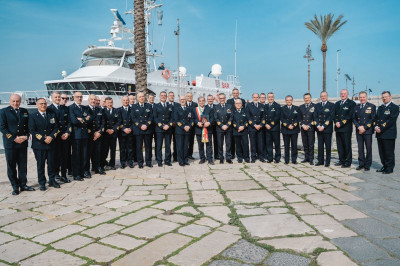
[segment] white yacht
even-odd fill
[[[63,79],[44,81],[47,90],[18,92],[22,97],[22,105],[26,107],[33,106],[38,97],[49,97],[52,91],[66,93],[72,97],[73,92],[80,91],[85,95],[82,101],[86,102],[89,94],[95,94],[99,96],[109,96],[113,98],[117,107],[122,102],[118,99],[124,95],[136,94],[135,79],[135,69],[133,44],[133,28],[127,27],[122,17],[116,9],[110,9],[115,18],[110,30],[111,38],[98,40],[106,44],[102,46],[89,45],[82,55],[82,63],[79,69],[68,75],[65,71],[61,71]],[[152,21],[153,14],[157,10],[158,23],[161,27],[163,12],[159,9],[163,6],[154,0],[145,0],[146,33],[147,79],[149,92],[154,93],[157,97],[161,91],[174,92],[177,100],[179,95],[183,95],[188,92],[193,92],[193,100],[200,96],[215,95],[223,91],[229,99],[232,88],[240,88],[240,84],[236,75],[229,75],[226,80],[221,80],[222,68],[219,64],[213,64],[209,75],[188,75],[185,67],[181,66],[176,70],[167,69],[158,70],[157,66],[163,56],[156,53],[149,37],[149,26]],[[1,105],[7,104],[8,98],[2,92],[1,97]],[[115,43],[123,42],[128,43],[129,48],[118,47]],[[133,17],[133,9],[124,13]],[[179,39],[179,24],[176,34]]]

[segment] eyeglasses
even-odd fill
[[[76,98],[83,98],[83,96],[73,96]]]
[[[64,97],[60,98],[63,100],[68,100],[68,98]]]
[[[40,105],[47,105],[47,103],[37,103]]]

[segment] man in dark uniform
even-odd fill
[[[51,96],[52,104],[48,106],[47,110],[54,113],[56,117],[58,123],[58,127],[59,133],[54,141],[55,143],[55,166],[56,178],[65,183],[69,183],[70,181],[67,177],[68,160],[65,160],[65,156],[70,152],[69,148],[70,144],[70,138],[69,140],[71,126],[69,118],[69,111],[67,107],[63,105],[60,105],[61,97],[60,92],[52,92]],[[61,176],[58,174],[61,173]]]
[[[85,168],[87,164],[87,148],[89,135],[88,130],[89,130],[89,126],[92,122],[92,118],[90,115],[86,106],[81,105],[82,101],[82,92],[74,92],[74,103],[69,106],[69,115],[72,128],[71,127],[72,153],[72,172],[74,180],[83,181],[84,174]]]
[[[393,173],[394,168],[395,164],[395,153],[394,153],[397,134],[397,127],[396,122],[399,115],[399,106],[393,103],[391,93],[387,91],[382,92],[382,97],[383,105],[379,106],[376,116],[375,123],[376,139],[377,137],[379,153],[382,165],[382,168],[377,170],[377,172],[381,172],[384,174],[388,174]]]
[[[177,122],[173,121],[172,132],[172,136],[173,146],[172,144],[173,150],[172,154],[173,160],[173,162],[176,162],[177,160],[177,155],[176,140],[175,131],[176,123]],[[174,92],[172,92],[172,91],[168,93],[168,105],[174,107],[172,108],[179,107],[180,107],[180,104],[175,102],[174,99],[175,99]]]
[[[274,101],[274,93],[270,91],[267,95],[268,103],[264,106],[265,118],[265,140],[267,152],[267,158],[268,164],[275,160],[275,163],[279,163],[281,158],[280,137],[280,128],[281,106]],[[275,156],[273,156],[273,145],[275,148]]]
[[[334,103],[328,101],[328,92],[321,92],[320,96],[321,102],[315,105],[316,112],[315,123],[317,131],[318,145],[318,161],[315,166],[324,165],[325,162],[325,167],[329,167],[331,158],[331,150],[333,129],[334,111],[335,106]],[[324,147],[325,145],[326,156],[326,160],[324,160]]]
[[[131,146],[130,151],[131,149],[131,154],[128,154],[128,158],[134,158],[132,159],[134,163],[137,163],[136,143],[136,139],[132,132],[131,142]],[[135,103],[135,96],[132,94],[131,94],[127,97],[129,97],[129,106],[131,109],[132,111],[133,106]],[[129,165],[130,167],[132,166],[130,165]],[[133,167],[133,164],[132,165]]]
[[[131,115],[131,108],[129,105],[129,100],[128,96],[122,96],[122,106],[118,110],[121,122],[119,131],[118,132],[118,137],[120,153],[120,158],[121,168],[124,169],[128,164],[130,168],[134,167],[133,161],[133,157],[129,157],[133,155],[132,146],[133,133],[131,128],[132,124]]]
[[[310,93],[305,93],[303,97],[305,103],[299,107],[300,115],[301,136],[304,149],[304,153],[305,157],[302,163],[308,162],[312,165],[314,165],[314,154],[315,132],[315,119],[316,113],[315,108],[315,104],[311,102],[312,98]]]
[[[334,120],[335,124],[336,138],[338,153],[339,157],[339,161],[335,163],[335,166],[340,166],[340,164],[342,168],[347,168],[351,166],[352,160],[352,149],[351,145],[352,129],[352,122],[354,110],[356,105],[354,101],[348,99],[348,89],[343,89],[340,94],[341,100],[335,103],[335,116]]]
[[[162,147],[164,142],[165,146],[165,154],[164,161],[165,165],[172,166],[171,161],[171,142],[173,126],[173,106],[167,103],[167,94],[164,90],[160,94],[160,103],[154,105],[153,112],[153,119],[155,124],[156,124],[155,128],[156,140],[156,157],[159,168],[163,166],[162,153]]]
[[[195,127],[191,127],[190,132],[189,139],[189,143],[188,158],[193,160],[194,159],[193,155],[193,151],[195,134]],[[195,108],[199,106],[198,105],[196,102],[193,102],[193,96],[191,92],[188,92],[186,95],[186,103],[187,107],[191,108],[194,115],[195,111]]]
[[[372,136],[374,132],[373,124],[375,120],[376,108],[374,104],[367,102],[367,92],[363,91],[359,93],[359,98],[360,104],[356,106],[353,115],[353,122],[355,126],[357,142],[358,144],[358,156],[359,166],[355,169],[358,170],[365,169],[365,171],[369,171],[372,163]],[[364,145],[366,149],[366,156],[364,150]]]
[[[283,137],[284,142],[285,160],[285,164],[289,164],[290,158],[293,164],[297,164],[297,158],[298,154],[297,147],[297,143],[299,130],[300,114],[299,107],[292,105],[293,99],[291,95],[285,96],[286,105],[282,107],[281,112],[281,119],[282,125],[281,130]],[[291,157],[289,156],[291,152]]]
[[[104,132],[105,121],[104,120],[104,113],[102,108],[96,106],[97,98],[94,94],[90,94],[89,99],[88,113],[92,117],[91,122],[88,127],[88,136],[89,134],[88,143],[88,147],[87,152],[88,156],[86,165],[85,170],[86,175],[90,177],[90,161],[92,164],[91,169],[97,174],[106,175],[105,171],[100,165],[101,160],[102,144],[102,136]],[[99,101],[100,104],[100,98]]]
[[[121,119],[119,111],[113,107],[113,99],[110,97],[106,97],[106,103],[107,107],[104,111],[105,127],[105,132],[103,135],[104,140],[103,141],[103,146],[102,148],[103,152],[103,156],[104,162],[108,156],[108,153],[110,153],[110,159],[107,167],[104,168],[107,170],[116,170],[115,163],[116,149],[116,145],[118,133],[119,128],[121,124]]]
[[[213,158],[212,135],[213,134],[211,126],[214,120],[213,110],[209,106],[205,104],[205,97],[199,97],[198,102],[199,106],[195,108],[194,116],[195,132],[197,140],[200,158],[199,164],[204,164],[207,157],[208,164],[214,165]],[[204,148],[204,143],[206,146],[206,153],[205,155]]]
[[[72,147],[71,137],[69,137],[68,140],[68,150],[65,156],[67,159],[67,170],[68,170],[67,174],[71,176],[72,176],[72,165],[71,161]],[[61,98],[60,105],[63,106],[67,107],[69,114],[69,108],[65,105],[67,104],[69,100],[69,96],[67,94],[63,93],[61,93]],[[72,126],[68,127],[71,128],[71,127]]]
[[[241,98],[240,98],[240,94],[239,89],[235,88],[232,91],[232,98],[227,100],[226,103],[230,105],[231,105],[232,109],[235,107],[235,101],[236,99],[240,99],[242,101],[242,108],[244,108],[246,104],[245,100]],[[231,138],[232,142],[230,148],[231,146],[231,159],[235,159],[236,154],[235,153],[235,144],[233,135],[233,131],[230,131],[231,135]]]
[[[37,169],[38,181],[41,191],[46,191],[45,165],[47,160],[47,168],[50,187],[60,188],[60,186],[55,179],[56,175],[55,149],[55,139],[59,133],[58,124],[55,113],[47,111],[47,104],[45,98],[39,98],[37,101],[38,110],[29,117],[29,130],[32,135],[32,147],[37,163]]]
[[[27,185],[27,152],[29,133],[28,123],[29,117],[28,111],[25,109],[20,107],[21,101],[21,96],[17,94],[12,94],[9,99],[10,104],[11,105],[0,110],[0,130],[3,136],[3,143],[5,150],[5,154],[7,165],[7,174],[13,189],[12,195],[18,195],[22,191],[34,191],[33,187]],[[17,170],[17,165],[18,167],[18,173]]]
[[[265,129],[265,123],[264,123],[262,128],[261,131],[263,142],[263,155],[264,159],[267,159],[267,146],[265,142],[266,137],[265,136],[266,127]],[[261,104],[264,106],[264,115],[263,119],[265,122],[265,111],[267,110],[266,105],[267,105],[266,98],[266,94],[264,93],[260,93],[259,102]]]
[[[214,153],[214,159],[217,160],[219,159],[218,150],[218,142],[216,128],[216,123],[213,116],[213,121],[211,125],[210,124],[210,129],[212,133],[212,138]],[[207,105],[213,112],[214,110],[214,106],[215,106],[214,102],[214,98],[212,95],[208,95],[207,98]],[[213,115],[214,117],[214,114]]]
[[[264,148],[263,129],[265,124],[264,105],[258,102],[259,98],[258,93],[253,93],[252,98],[253,102],[247,104],[245,110],[246,114],[248,118],[249,128],[245,131],[249,130],[249,134],[251,149],[251,162],[254,163],[258,158],[261,162],[265,162],[264,155]]]
[[[151,126],[151,131],[153,132],[151,138],[152,144],[154,139],[154,153],[156,158],[156,137],[157,137],[155,133],[155,124],[153,120],[150,122],[152,122],[150,128]],[[154,94],[149,94],[148,97],[148,102],[150,105],[152,110],[154,108],[155,96]],[[153,149],[152,147],[151,157],[151,161],[152,161],[153,155]]]
[[[239,163],[242,163],[244,158],[246,163],[250,163],[249,154],[249,145],[248,130],[249,122],[247,114],[246,116],[246,111],[242,107],[242,101],[239,99],[235,99],[235,107],[232,113],[233,137],[234,135],[236,146],[237,158]],[[257,97],[258,99],[258,94]],[[253,99],[254,101],[254,96]],[[248,104],[246,107],[247,108]]]
[[[175,130],[177,145],[177,158],[180,166],[190,165],[188,161],[188,155],[189,141],[190,131],[194,124],[194,118],[192,108],[187,107],[186,102],[186,96],[180,96],[180,106],[174,108],[173,113],[173,118],[176,124]]]
[[[145,102],[145,98],[144,94],[140,92],[137,96],[138,103],[134,104],[131,112],[132,124],[132,131],[134,136],[136,136],[136,146],[137,156],[139,168],[143,168],[144,161],[143,156],[143,142],[145,146],[145,162],[147,167],[153,167],[151,162],[152,142],[152,138],[153,132],[151,127],[153,118],[152,117],[152,109],[150,104]]]
[[[216,128],[218,141],[218,148],[220,164],[224,163],[223,149],[224,143],[225,138],[225,150],[226,162],[232,165],[231,145],[233,140],[232,139],[233,135],[232,130],[232,110],[233,106],[229,104],[225,104],[226,99],[226,95],[223,93],[219,93],[219,99],[220,103],[214,107],[214,118],[217,124]]]

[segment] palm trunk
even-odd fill
[[[324,51],[323,54],[323,91],[326,92],[326,51]]]
[[[135,75],[136,93],[140,92],[147,93],[147,73],[146,52],[145,27],[144,0],[134,0],[134,38],[135,46],[134,44],[135,62]]]

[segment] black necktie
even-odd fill
[[[345,104],[344,103],[344,101],[341,101],[341,105]]]
[[[43,113],[42,115],[45,120],[46,118],[46,113]]]
[[[307,108],[310,106],[307,104],[306,107]]]
[[[187,107],[183,107],[184,112],[185,110],[185,108]]]

